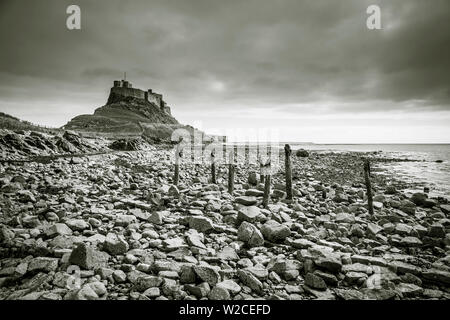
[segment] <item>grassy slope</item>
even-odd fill
[[[53,134],[60,132],[60,129],[54,128],[47,128],[43,126],[36,125],[30,122],[22,120],[7,114],[0,112],[0,129],[6,129],[15,131],[20,130],[25,130],[36,131]]]

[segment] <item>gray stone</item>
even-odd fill
[[[423,292],[423,288],[418,286],[414,284],[408,283],[400,283],[396,288],[397,290],[401,292],[404,297],[413,297],[421,295]]]
[[[200,232],[206,232],[212,230],[214,227],[212,222],[209,218],[200,216],[194,216],[189,218],[189,227],[196,230]]]
[[[192,266],[188,265],[184,265],[181,267],[180,276],[180,283],[195,283],[196,277],[195,271],[194,270]]]
[[[145,221],[146,221],[150,218],[151,214],[149,212],[143,211],[139,208],[133,208],[135,209],[130,209],[129,212],[134,215],[134,216],[140,220]]]
[[[178,198],[180,194],[180,192],[177,186],[173,185],[171,185],[167,193],[169,194],[167,195]]]
[[[230,246],[225,246],[222,250],[217,253],[217,257],[222,260],[231,260],[231,261],[235,260],[239,260],[239,257],[235,249]]]
[[[315,264],[316,265],[321,268],[323,268],[334,273],[337,273],[341,271],[342,267],[342,263],[340,259],[336,256],[330,254],[330,255],[323,257],[318,257],[313,260]]]
[[[442,204],[440,206],[441,211],[446,214],[449,214],[450,212],[450,205],[446,205]]]
[[[216,268],[214,268],[210,266],[196,265],[195,267],[194,265],[194,270],[197,276],[201,279],[206,282],[211,286],[215,286],[219,281],[220,283],[220,275]]]
[[[297,150],[295,154],[296,154],[297,157],[309,157],[309,152],[307,150],[303,149],[298,149],[300,150]]]
[[[383,228],[376,224],[372,223],[368,223],[367,227],[367,231],[369,235],[375,236],[376,235],[380,232],[381,232]]]
[[[386,260],[380,257],[376,257],[359,255],[353,255],[351,258],[352,262],[357,263],[359,263],[367,265],[375,265],[385,267],[387,266],[387,264]]]
[[[238,240],[242,241],[245,243],[250,247],[255,247],[262,246],[264,243],[264,239],[260,231],[255,226],[248,222],[244,221],[240,226],[238,230]]]
[[[267,239],[270,241],[275,242],[284,241],[290,234],[290,228],[285,225],[283,225],[274,220],[269,220],[262,226],[261,231],[262,235]]]
[[[414,203],[408,200],[404,200],[401,202],[400,209],[401,210],[406,213],[411,215],[415,214],[416,206]]]
[[[227,300],[231,299],[230,294],[226,288],[218,286],[216,286],[209,292],[208,297],[211,300]]]
[[[245,191],[245,195],[248,196],[262,197],[264,194],[265,193],[261,190],[255,189],[249,189]]]
[[[426,194],[422,193],[414,193],[411,197],[411,203],[412,201],[415,205],[420,206],[424,205],[424,204],[427,199],[428,198]]]
[[[126,281],[127,277],[125,273],[121,270],[115,270],[112,275],[114,280],[118,283],[122,283]]]
[[[134,284],[134,290],[141,292],[153,287],[158,287],[162,285],[164,281],[163,278],[156,276],[152,276],[148,275],[150,276],[142,276],[138,278],[137,279]]]
[[[237,274],[242,283],[247,286],[255,292],[259,294],[262,293],[263,285],[255,276],[248,271],[246,270],[239,270],[238,269]]]
[[[73,230],[78,231],[82,231],[86,229],[89,229],[90,227],[89,223],[81,219],[70,219],[65,222],[68,227]]]
[[[143,292],[143,295],[149,298],[155,298],[161,295],[160,290],[158,287],[151,287],[153,288],[149,288]]]
[[[242,222],[242,221],[246,221],[251,223],[255,222],[258,217],[261,213],[261,211],[258,207],[254,206],[242,206],[238,211],[237,222],[238,224]]]
[[[164,213],[161,211],[157,211],[159,212],[153,212],[149,218],[148,220],[149,222],[157,225],[161,225],[163,222]]]
[[[422,245],[422,241],[416,237],[409,236],[401,239],[400,244],[400,245],[408,247],[417,247]]]
[[[200,248],[206,249],[206,247],[203,242],[203,235],[199,234],[196,229],[189,229],[185,234],[187,243],[192,246],[194,246]]]
[[[185,290],[199,299],[206,297],[209,294],[210,290],[210,285],[206,282],[204,282],[198,286],[190,285],[191,284],[185,285]]]
[[[109,259],[109,255],[104,252],[98,251],[91,247],[88,247],[85,243],[81,243],[72,251],[68,261],[72,264],[77,265],[85,269],[93,269],[102,267],[106,267]]]
[[[445,238],[446,234],[446,231],[443,225],[439,223],[434,223],[429,227],[428,234],[429,236],[435,238]]]
[[[62,223],[57,223],[53,225],[52,225],[45,230],[45,235],[46,233],[47,237],[54,237],[60,235],[71,235],[72,233],[72,231],[66,224]]]
[[[241,288],[235,281],[231,280],[228,279],[218,283],[216,286],[216,287],[220,287],[225,289],[234,295],[238,294],[241,290]]]
[[[108,233],[106,237],[105,241],[103,245],[104,246],[104,250],[112,255],[122,255],[126,253],[129,249],[129,246],[126,240],[121,236],[119,236],[113,233]]]
[[[305,277],[305,285],[306,285],[314,289],[322,290],[326,290],[327,288],[327,286],[324,280],[320,277],[312,273],[308,273]]]
[[[55,258],[45,257],[38,257],[31,260],[28,265],[28,268],[27,273],[47,272],[56,271],[58,264],[59,259]]]
[[[433,282],[446,284],[447,286],[450,285],[450,272],[442,270],[434,269],[427,269],[422,272],[422,277],[427,280]]]
[[[236,203],[241,204],[245,206],[251,206],[256,204],[257,202],[257,198],[253,196],[239,196],[241,197],[236,197],[235,201]]]

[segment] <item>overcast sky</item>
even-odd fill
[[[450,142],[450,0],[406,0],[402,1],[324,0],[307,1],[295,0],[202,0],[88,1],[70,0],[44,1],[0,0],[0,110],[31,122],[60,127],[76,115],[93,113],[94,109],[105,104],[113,80],[121,78],[125,70],[132,86],[162,93],[174,116],[182,123],[195,125],[211,133],[231,133],[235,128],[241,132],[251,129],[272,132],[272,136],[284,141],[310,141],[320,143]],[[81,30],[69,31],[66,27],[66,7],[75,3],[81,7]],[[367,8],[371,4],[380,5],[382,30],[370,30],[366,28]]]

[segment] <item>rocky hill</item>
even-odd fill
[[[191,127],[182,125],[172,116],[162,110],[153,103],[145,100],[133,97],[118,95],[111,93],[108,99],[107,104],[96,109],[92,115],[79,115],[68,122],[63,128],[84,133],[86,135],[102,136],[112,138],[118,138],[144,136],[150,138],[162,140],[169,140],[173,130],[183,127],[192,132],[195,130]]]

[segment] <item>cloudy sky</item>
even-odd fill
[[[393,0],[318,0],[312,1],[290,0],[192,0],[98,1],[65,0],[45,1],[0,0],[0,111],[37,123],[52,126],[61,126],[76,115],[93,113],[94,109],[105,104],[113,79],[120,79],[125,71],[133,86],[162,93],[174,116],[182,123],[195,125],[211,133],[258,132],[285,141],[310,141],[320,143],[450,143],[450,1]],[[70,31],[66,27],[66,7],[75,3],[81,7],[81,30]],[[382,30],[370,30],[366,27],[367,7],[371,4],[380,5]]]

